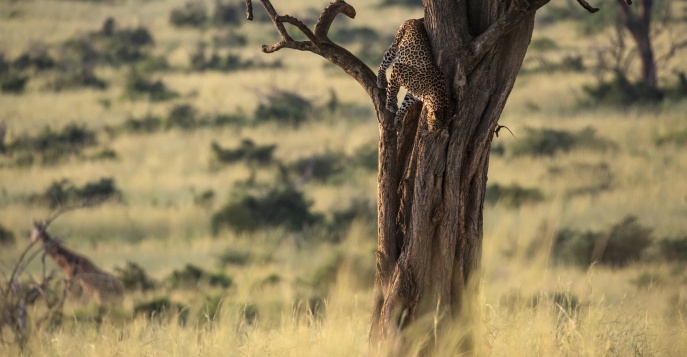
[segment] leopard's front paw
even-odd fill
[[[378,88],[382,89],[386,89],[388,84],[387,80],[385,76],[378,76],[377,80],[377,84]]]

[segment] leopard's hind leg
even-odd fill
[[[409,92],[407,92],[398,111],[396,113],[394,124],[396,128],[399,128],[402,120],[406,113],[413,104],[418,101],[422,100]]]

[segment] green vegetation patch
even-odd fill
[[[218,162],[231,164],[236,162],[243,161],[250,165],[266,165],[273,162],[273,155],[274,151],[277,147],[277,145],[256,145],[251,139],[243,139],[237,148],[233,149],[226,149],[221,147],[218,143],[214,142],[211,143],[211,149],[214,155],[214,159]]]
[[[119,279],[122,283],[125,289],[131,291],[146,291],[155,289],[156,284],[153,279],[151,279],[143,268],[135,262],[127,261],[125,268],[116,267],[115,270]]]
[[[37,161],[41,164],[54,164],[65,158],[80,154],[84,148],[97,145],[97,136],[95,132],[81,125],[75,124],[69,124],[61,130],[57,131],[47,127],[42,131],[34,136],[23,135],[8,143],[4,144],[1,154],[12,159],[13,163],[19,166],[31,165]]]
[[[505,186],[497,184],[492,184],[487,187],[485,198],[486,202],[493,204],[499,203],[511,208],[516,208],[525,204],[529,204],[538,203],[544,200],[544,195],[538,188],[525,188],[515,184]]]
[[[173,288],[197,288],[199,285],[204,284],[215,287],[228,288],[233,284],[233,279],[229,276],[223,273],[210,273],[196,266],[188,264],[182,269],[173,271],[167,280]]]
[[[101,178],[99,181],[89,182],[80,187],[76,186],[67,179],[63,179],[59,181],[54,181],[44,192],[32,195],[27,198],[30,203],[46,204],[51,208],[82,202],[115,198],[116,199],[121,199],[122,193],[117,187],[114,178]]]
[[[15,236],[13,232],[0,224],[0,245],[11,245],[15,243]]]
[[[592,127],[587,127],[577,132],[573,132],[544,128],[540,129],[526,128],[524,137],[518,139],[510,148],[511,153],[515,156],[521,156],[525,155],[534,156],[552,156],[560,152],[568,152],[572,150],[581,148],[595,150],[604,150],[609,149],[615,146],[612,142],[597,136],[595,131]]]

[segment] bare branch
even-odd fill
[[[252,21],[253,19],[253,14],[252,1],[250,0],[246,0],[246,16],[247,20]]]
[[[356,12],[353,7],[342,0],[337,0],[336,2],[332,2],[323,10],[314,27],[314,33],[317,38],[322,41],[329,41],[328,36],[328,32],[335,17],[340,13],[342,13],[352,19],[356,17]]]
[[[287,15],[282,16],[277,16],[276,21],[283,23],[285,22],[293,25],[303,32],[313,44],[317,45],[319,41],[318,40],[310,29],[301,21],[294,17]]]
[[[599,8],[592,7],[587,1],[583,0],[577,0],[578,3],[585,9],[591,13],[594,13],[599,11]],[[632,0],[627,0],[630,1]]]

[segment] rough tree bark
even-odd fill
[[[263,45],[263,52],[270,53],[286,48],[313,52],[336,64],[362,85],[374,104],[379,126],[378,237],[377,268],[375,280],[375,299],[371,320],[370,341],[379,341],[387,337],[397,337],[404,327],[429,315],[433,321],[453,321],[460,315],[471,315],[471,294],[479,279],[483,224],[483,205],[486,186],[490,144],[501,113],[513,86],[531,38],[535,11],[550,0],[424,0],[425,26],[432,44],[435,60],[447,79],[454,114],[447,128],[432,133],[427,130],[426,113],[419,102],[409,110],[399,131],[394,126],[394,115],[385,109],[385,91],[376,87],[376,74],[354,55],[329,40],[327,34],[333,20],[340,13],[352,18],[356,15],[354,8],[342,0],[329,3],[311,30],[295,17],[278,15],[269,0],[261,0],[283,40],[271,46]],[[294,41],[283,24],[292,24],[307,36],[308,41]],[[598,11],[583,0],[577,0],[588,12]],[[247,0],[247,17],[252,19],[252,5]]]

